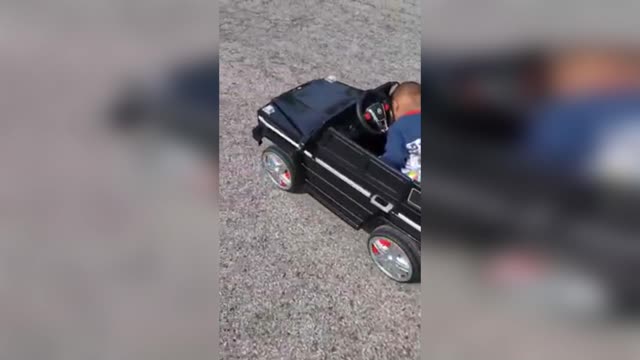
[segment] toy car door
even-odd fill
[[[389,212],[396,204],[400,203],[406,199],[412,187],[412,181],[400,173],[390,168],[370,153],[348,138],[332,128],[328,128],[318,141],[314,149],[315,159],[307,163],[308,170],[308,182],[310,186],[312,195],[319,195],[318,200],[330,208],[357,229],[367,220],[381,212]]]

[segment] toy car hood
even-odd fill
[[[280,95],[258,111],[258,116],[264,121],[277,128],[297,143],[304,144],[316,131],[320,129],[330,120],[344,112],[355,104],[362,91],[342,83],[325,79],[311,81],[290,90]]]

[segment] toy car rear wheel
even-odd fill
[[[420,282],[420,244],[401,231],[389,225],[384,225],[375,229],[371,234],[368,240],[368,251],[374,263],[382,273],[397,282],[404,283]]]
[[[280,190],[296,193],[301,191],[303,181],[301,173],[301,167],[284,151],[275,145],[271,145],[263,151],[261,158],[262,166],[267,176]]]

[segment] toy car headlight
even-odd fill
[[[328,82],[333,83],[337,81],[337,80],[336,76],[332,75],[330,75],[325,78],[325,80]]]

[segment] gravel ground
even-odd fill
[[[372,264],[365,249],[366,233],[353,230],[307,195],[289,195],[273,188],[260,171],[259,156],[261,149],[252,138],[249,130],[256,124],[255,111],[272,97],[308,80],[333,74],[343,81],[362,88],[372,87],[390,80],[418,80],[420,76],[420,22],[418,1],[223,1],[220,8],[221,29],[220,66],[221,106],[220,110],[221,264],[221,351],[225,359],[418,359],[420,326],[419,285],[399,285],[385,279]]]

